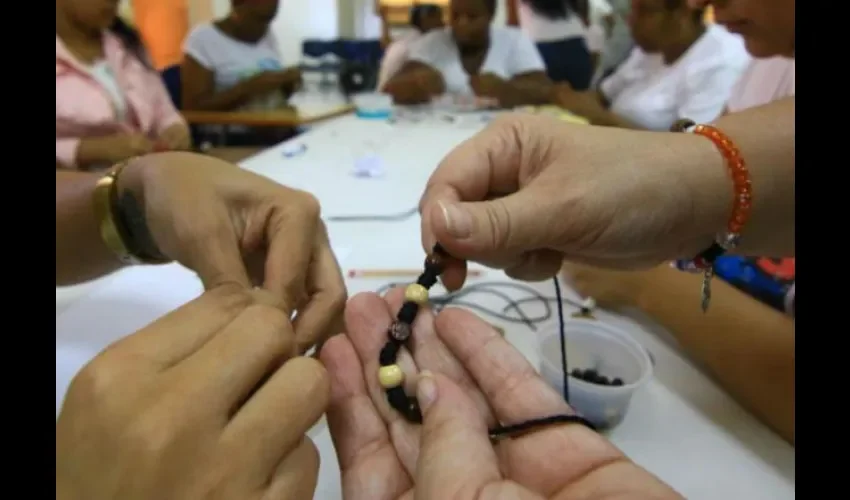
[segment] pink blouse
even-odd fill
[[[104,36],[104,53],[106,66],[112,73],[123,98],[124,112],[119,113],[112,93],[93,76],[92,69],[83,64],[70,53],[57,35],[56,42],[56,153],[57,163],[67,167],[74,167],[79,143],[82,138],[112,135],[118,133],[142,133],[155,140],[161,132],[173,124],[185,122],[174,106],[159,74],[145,67],[124,45],[115,35],[107,32]]]

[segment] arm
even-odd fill
[[[518,0],[507,0],[506,7],[507,10],[506,23],[509,26],[519,26],[518,9]]]
[[[57,166],[84,169],[114,163],[129,158],[133,150],[125,148],[119,149],[118,144],[122,138],[122,133],[109,136],[56,139],[56,156]],[[127,154],[122,153],[126,149]]]
[[[148,84],[151,88],[155,102],[153,108],[155,115],[155,129],[158,134],[174,125],[181,125],[188,129],[188,125],[176,108],[167,89],[161,77],[157,74],[152,74]]]
[[[791,97],[762,106],[730,114],[719,119],[713,124],[732,139],[746,161],[752,182],[753,201],[750,219],[743,231],[741,241],[734,254],[789,257],[795,256],[795,99]],[[700,226],[725,231],[733,199],[733,191],[726,163],[710,140],[697,136],[687,138],[692,145],[691,155],[697,170],[693,171],[699,178],[696,190],[695,210]]]
[[[394,101],[400,104],[416,104],[426,102],[433,96],[442,94],[445,88],[442,76],[436,69],[421,62],[408,60],[400,71],[390,78],[382,90],[393,97]]]
[[[794,428],[795,386],[794,321],[789,317],[761,303],[721,280],[715,280],[712,285],[712,306],[706,314],[695,314],[693,305],[700,302],[700,277],[663,267],[648,272],[642,280],[646,282],[637,300],[638,307],[669,329],[686,351],[698,362],[703,365],[727,392],[761,420],[793,445],[795,437]]]
[[[549,104],[552,100],[553,84],[544,71],[534,71],[528,73],[517,75],[507,81],[501,90],[499,98],[499,102],[506,107],[514,107],[526,105],[536,105]]]
[[[109,273],[121,267],[121,263],[104,244],[99,233],[98,225],[94,211],[93,194],[96,183],[103,174],[82,172],[56,170],[56,286],[66,286],[90,280]]]
[[[185,54],[181,67],[182,91],[183,108],[187,110],[212,111],[230,111],[248,102],[257,94],[257,90],[254,79],[247,79],[240,82],[228,89],[220,92],[215,92],[214,77],[214,71],[206,68],[191,55]]]

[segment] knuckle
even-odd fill
[[[319,200],[313,194],[303,191],[299,191],[297,203],[302,214],[303,214],[310,220],[317,220],[320,218],[321,210],[321,206]]]
[[[128,447],[141,457],[146,457],[151,460],[160,460],[167,455],[169,450],[179,441],[179,429],[173,423],[176,419],[164,418],[156,409],[150,409],[133,419],[126,429],[125,438]]]
[[[257,301],[256,296],[248,289],[243,285],[230,281],[224,281],[208,291],[204,293],[201,300],[207,296],[213,302],[216,308],[235,312],[239,312],[243,311]]]
[[[94,403],[102,399],[108,399],[110,391],[114,387],[116,375],[114,365],[105,359],[108,351],[101,354],[77,373],[71,381],[68,390],[68,399],[82,400]]]

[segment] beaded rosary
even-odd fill
[[[389,404],[411,423],[422,423],[422,414],[418,402],[413,398],[408,397],[403,388],[404,372],[396,362],[399,350],[406,344],[413,331],[413,324],[420,307],[427,305],[429,301],[429,289],[435,285],[443,269],[443,261],[448,255],[438,243],[426,259],[424,271],[413,284],[408,285],[405,290],[405,300],[395,320],[388,330],[388,340],[380,352],[379,359],[379,381],[386,393]],[[492,441],[515,436],[555,424],[568,423],[578,423],[595,430],[594,425],[579,415],[558,414],[529,420],[514,425],[501,425],[489,430],[489,436]],[[562,357],[562,364],[564,375],[564,395],[567,400],[567,385],[566,354],[564,348],[564,325],[562,303],[558,300],[558,311],[561,329]],[[560,297],[560,290],[556,279],[556,292]]]

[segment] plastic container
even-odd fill
[[[393,103],[391,95],[380,93],[364,93],[351,96],[356,109],[356,115],[361,118],[370,119],[387,119],[391,117],[393,108]]]
[[[610,386],[594,384],[569,375],[569,404],[579,413],[601,429],[609,429],[620,423],[627,413],[633,394],[651,378],[653,373],[653,364],[647,350],[626,332],[596,320],[570,319],[565,322],[565,333],[568,371],[593,369],[610,379],[619,378],[624,382],[622,386]],[[560,340],[557,322],[542,331],[540,339],[541,374],[548,384],[562,394],[563,390],[563,374],[561,360]]]

